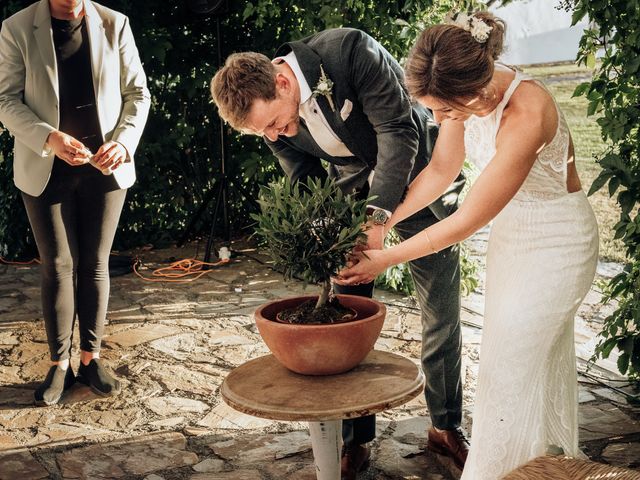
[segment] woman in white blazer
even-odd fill
[[[120,390],[120,383],[100,364],[99,353],[109,294],[108,258],[127,190],[135,181],[134,154],[147,118],[150,102],[145,76],[127,17],[88,0],[41,0],[3,21],[0,33],[0,121],[14,137],[14,180],[22,195],[41,259],[43,314],[52,364],[45,380],[34,393],[37,405],[54,405],[76,379],[69,364],[74,319],[77,314],[80,333],[80,365],[77,378],[101,395],[112,395]]]

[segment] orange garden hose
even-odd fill
[[[41,263],[40,259],[36,258],[34,258],[28,261],[23,262],[21,261],[14,261],[8,260],[1,256],[0,257],[0,263],[8,265],[22,265],[39,264]]]
[[[152,278],[143,276],[138,270],[142,263],[140,259],[136,257],[133,261],[133,271],[137,276],[143,280],[151,282],[163,282],[186,283],[194,281],[213,270],[204,268],[205,266],[212,267],[217,267],[230,262],[229,258],[224,258],[214,263],[205,262],[194,259],[185,259],[173,262],[169,266],[156,269],[151,272]],[[36,258],[26,261],[12,261],[0,256],[0,263],[8,265],[24,265],[41,264],[40,259]]]
[[[152,271],[152,276],[158,278],[152,278],[146,277],[139,273],[138,269],[141,264],[140,260],[136,258],[133,264],[133,271],[138,277],[146,281],[155,282],[163,282],[186,283],[194,281],[213,270],[203,268],[206,266],[215,267],[231,262],[226,258],[214,263],[209,263],[193,259],[185,259],[174,262],[167,266]]]

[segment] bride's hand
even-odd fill
[[[384,250],[368,250],[363,252],[358,252],[352,256],[347,268],[340,271],[334,281],[340,285],[354,285],[370,283],[389,266],[386,263],[386,255]]]

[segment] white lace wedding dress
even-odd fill
[[[577,407],[577,379],[574,344],[574,314],[592,285],[597,261],[598,239],[596,219],[583,191],[567,193],[567,160],[570,137],[565,119],[558,108],[558,127],[554,140],[541,151],[521,189],[493,222],[488,245],[485,311],[477,391],[475,399],[471,445],[462,480],[497,480],[518,466],[548,451],[562,452],[571,456],[583,456],[578,448]],[[517,71],[514,79],[495,111],[486,117],[470,117],[465,123],[465,145],[467,156],[481,171],[495,155],[495,141],[503,110],[520,82],[533,80]]]

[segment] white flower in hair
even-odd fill
[[[490,32],[492,31],[493,27],[488,25],[483,20],[472,15],[468,15],[462,11],[456,17],[454,21],[447,22],[455,25],[470,33],[475,40],[480,43],[484,43],[488,40]]]
[[[475,17],[471,17],[471,27],[470,32],[474,39],[480,43],[484,43],[488,40],[490,32],[492,31],[493,27],[488,25],[481,19]]]

